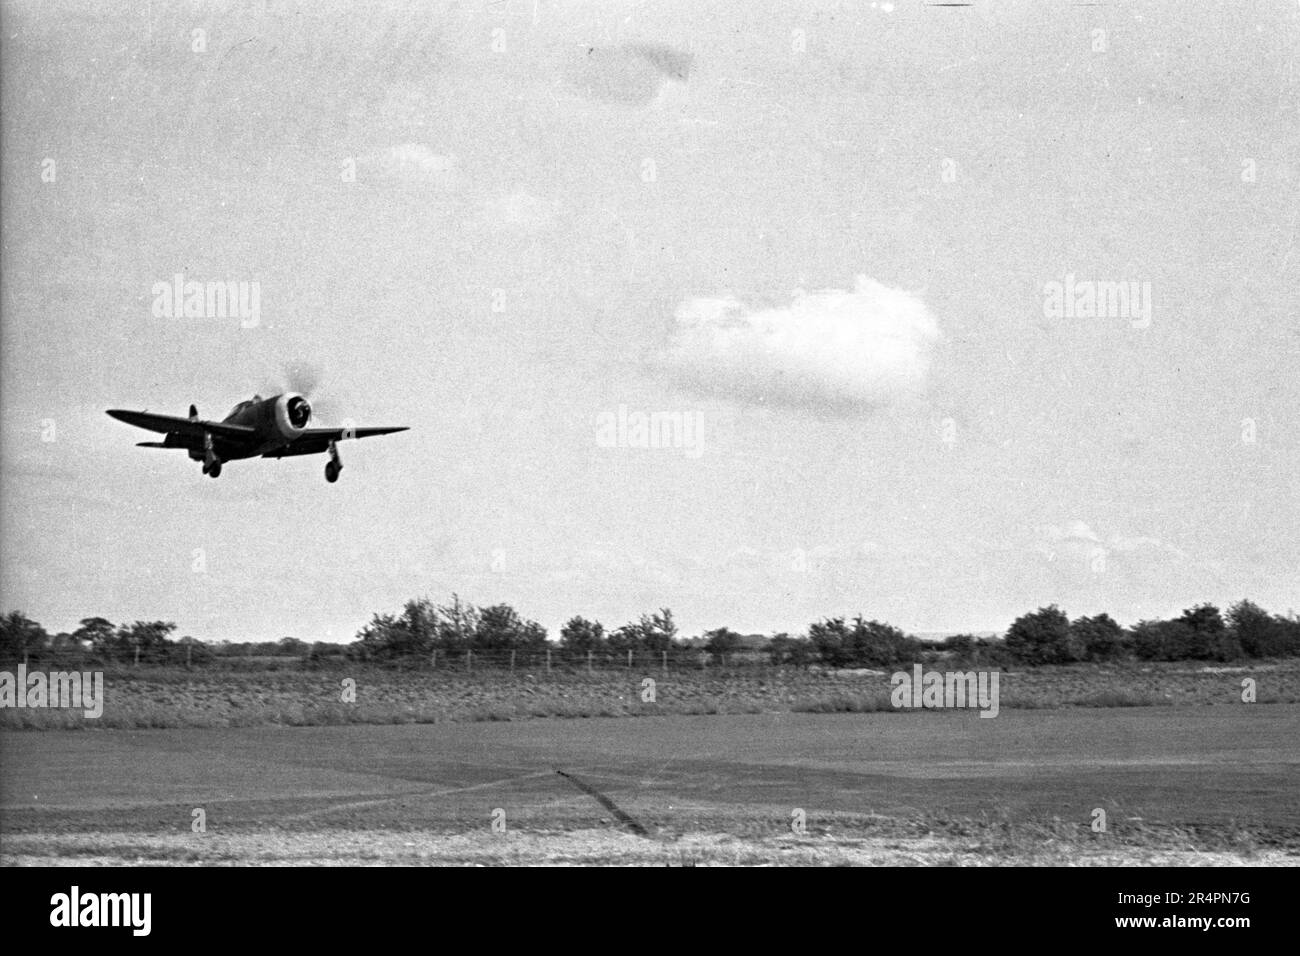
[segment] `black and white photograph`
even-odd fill
[[[282,867],[1023,867],[1187,870],[1154,902],[1120,884],[1094,916],[1116,927],[1175,926],[1242,941],[1251,898],[1230,880],[1196,883],[1192,869],[1300,865],[1300,5],[1293,1],[547,0],[3,0],[0,7],[0,866],[104,868],[220,868]],[[67,881],[34,922],[150,934],[144,904]]]

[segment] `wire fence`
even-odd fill
[[[5,666],[20,665],[54,671],[104,668],[117,671],[166,667],[202,671],[259,671],[356,668],[360,667],[409,672],[459,674],[490,673],[608,675],[631,673],[643,675],[682,673],[759,675],[787,670],[823,671],[895,668],[895,664],[830,665],[815,655],[781,656],[766,650],[745,650],[722,654],[697,648],[679,647],[657,651],[644,649],[576,651],[560,647],[516,649],[432,649],[416,655],[366,655],[347,645],[295,655],[223,653],[199,645],[189,646],[169,642],[168,646],[143,654],[124,652],[104,654],[87,649],[48,648],[32,650],[24,659],[3,662]],[[908,663],[941,659],[945,655],[937,648],[925,650],[908,659]]]

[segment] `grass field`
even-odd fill
[[[0,709],[0,728],[26,729],[234,727],[469,722],[554,717],[565,718],[713,714],[891,711],[889,674],[842,675],[791,668],[742,668],[726,674],[685,669],[664,673],[657,668],[586,672],[504,671],[392,670],[375,667],[316,670],[288,669],[240,671],[128,668],[106,671],[103,717],[87,720],[79,710]],[[1240,704],[1242,678],[1255,679],[1259,704],[1300,702],[1300,659],[1214,667],[1197,663],[1081,665],[1003,670],[1000,675],[1001,708],[1017,709],[1090,707],[1233,706]],[[642,701],[644,679],[655,680],[655,702]],[[354,681],[356,702],[342,701],[344,680]]]
[[[1010,710],[991,721],[967,712],[829,714],[789,713],[386,726],[268,727],[0,734],[3,783],[0,789],[0,861],[7,863],[648,863],[1218,863],[1293,864],[1300,861],[1300,705]],[[205,812],[206,833],[192,832],[195,809]],[[1098,808],[1106,812],[1106,832],[1091,829]],[[588,793],[555,772],[558,768],[584,784]],[[802,812],[804,833],[791,828]]]

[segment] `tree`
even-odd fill
[[[1218,608],[1206,602],[1184,611],[1180,619],[1186,626],[1191,638],[1191,644],[1187,656],[1193,659],[1223,661],[1241,657],[1242,649],[1235,633],[1228,631]]]
[[[1072,635],[1068,616],[1053,604],[1017,618],[1008,630],[1006,637],[1006,647],[1020,662],[1032,665],[1066,663],[1082,659],[1082,650]]]
[[[940,643],[941,649],[948,654],[955,663],[968,663],[973,661],[975,653],[976,641],[975,636],[968,634],[956,634],[943,639]]]
[[[1228,631],[1216,607],[1206,604],[1185,610],[1179,618],[1168,620],[1141,621],[1132,628],[1132,641],[1135,654],[1141,660],[1181,661],[1186,660],[1230,660],[1241,655],[1241,647],[1236,634]]]
[[[857,666],[876,667],[892,666],[914,660],[920,652],[919,642],[898,628],[876,620],[866,621],[859,615],[855,620],[850,642],[852,662]]]
[[[1228,627],[1235,635],[1244,654],[1253,658],[1280,656],[1296,653],[1296,648],[1290,645],[1284,619],[1272,616],[1251,601],[1243,599],[1228,609]]]
[[[592,622],[580,616],[575,616],[564,625],[560,633],[560,646],[563,656],[572,659],[584,659],[589,652],[597,653],[602,651],[606,642],[603,625],[598,622]]]
[[[405,643],[405,637],[399,633],[404,626],[396,615],[375,613],[371,620],[357,635],[358,652],[362,660],[387,660],[393,656],[393,648]]]
[[[1300,655],[1300,618],[1293,613],[1288,618],[1281,615],[1275,615],[1274,620],[1281,633],[1277,645],[1277,652],[1282,655],[1295,656]]]
[[[182,637],[177,641],[176,656],[179,661],[185,662],[187,666],[194,664],[202,665],[210,662],[214,656],[212,650],[205,642],[198,640],[191,636],[187,635]],[[304,642],[301,642],[305,656],[310,647]]]
[[[641,620],[641,634],[645,650],[660,654],[670,649],[677,635],[678,630],[673,618],[672,610],[662,607],[659,612],[647,617],[643,616]]]
[[[118,628],[116,644],[119,651],[128,649],[132,660],[147,663],[165,663],[169,657],[169,646],[168,635],[176,629],[176,623],[159,621],[137,621],[129,625],[123,625]]]
[[[80,625],[73,635],[78,640],[90,642],[93,653],[105,660],[111,660],[116,641],[117,629],[110,621],[101,617],[89,617],[80,621]]]
[[[1081,616],[1070,625],[1073,635],[1082,649],[1084,659],[1091,661],[1112,661],[1120,659],[1127,654],[1128,648],[1124,630],[1106,612],[1092,617]]]
[[[500,604],[481,609],[473,637],[473,649],[477,651],[534,650],[544,647],[546,636],[545,629],[535,622],[523,620],[510,605]]]
[[[0,618],[0,658],[7,660],[22,660],[30,653],[39,650],[45,646],[48,636],[44,628],[38,623],[27,618],[22,612],[12,611]]]
[[[1133,650],[1137,658],[1144,661],[1171,661],[1185,659],[1192,644],[1192,638],[1185,622],[1178,620],[1141,620],[1131,629]]]
[[[279,641],[277,647],[277,655],[284,656],[305,657],[310,650],[310,646],[304,641],[287,635]],[[191,642],[193,638],[181,638],[181,643]]]
[[[662,608],[658,613],[651,615],[642,615],[638,622],[626,624],[609,635],[608,644],[610,650],[621,655],[630,650],[634,652],[650,652],[657,655],[671,649],[675,641],[678,630],[670,609]]]
[[[725,665],[741,644],[741,635],[724,627],[705,632],[705,648],[716,660]]]
[[[769,645],[769,653],[772,664],[780,665],[804,666],[811,661],[814,651],[811,641],[806,638],[795,638],[786,633],[779,633],[771,638]]]
[[[429,598],[409,599],[404,606],[401,618],[404,643],[398,650],[402,656],[414,656],[422,658],[427,657],[437,644],[439,637],[440,611]]]
[[[822,662],[833,667],[857,666],[862,667],[890,666],[914,659],[920,651],[919,642],[896,627],[874,620],[867,621],[859,614],[850,625],[841,617],[827,619],[809,626],[809,638]]]
[[[478,610],[472,606],[462,602],[457,594],[453,592],[451,604],[438,607],[440,621],[438,631],[438,647],[451,655],[459,655],[470,648],[473,636],[478,626],[479,616]]]
[[[846,666],[851,661],[851,652],[849,644],[850,632],[843,617],[836,617],[812,624],[809,628],[809,639],[820,661],[827,666],[836,667]]]

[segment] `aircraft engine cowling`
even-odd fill
[[[274,405],[274,413],[275,427],[283,438],[291,440],[301,435],[311,419],[311,406],[302,395],[295,393],[286,393],[276,398]]]

